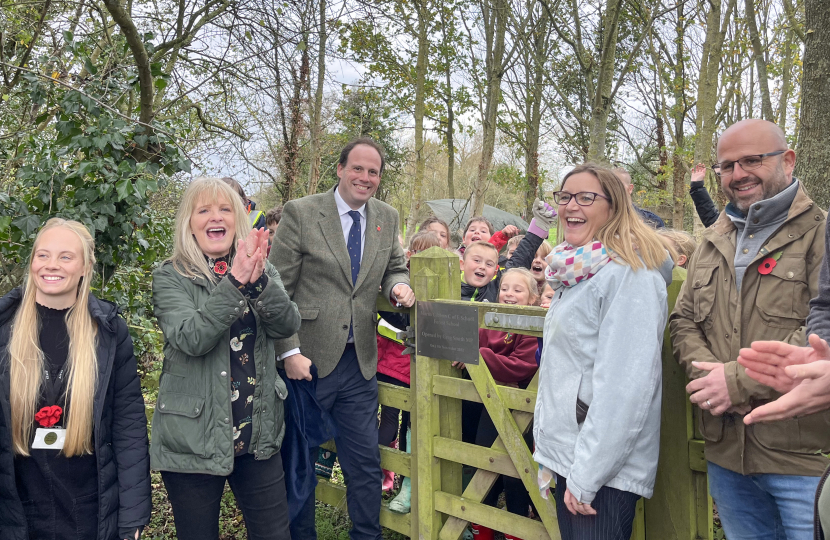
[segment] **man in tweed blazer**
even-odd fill
[[[311,379],[310,364],[318,367],[317,398],[334,419],[338,433],[335,439],[340,463],[347,481],[347,506],[353,525],[349,535],[352,540],[380,540],[381,472],[377,430],[378,395],[376,378],[377,360],[376,332],[377,316],[376,301],[379,289],[393,303],[408,307],[416,300],[410,287],[404,252],[398,241],[398,213],[393,207],[371,197],[377,190],[384,165],[382,149],[371,139],[356,139],[342,150],[337,168],[339,184],[329,192],[287,202],[273,242],[270,259],[281,275],[286,291],[299,308],[302,324],[297,335],[277,341],[276,349],[290,379]],[[314,494],[291,524],[292,538],[299,540],[317,539],[314,524]],[[315,447],[310,454],[316,459],[317,451]]]

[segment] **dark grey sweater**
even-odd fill
[[[818,296],[812,299],[810,303],[810,310],[807,320],[807,336],[814,333],[823,339],[830,341],[830,268],[828,265],[828,258],[826,255],[821,266],[819,278],[818,292]],[[830,249],[830,221],[828,222],[825,235],[825,250]]]

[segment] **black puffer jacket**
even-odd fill
[[[90,295],[89,304],[90,313],[98,325],[98,386],[94,402],[94,442],[98,469],[99,521],[97,540],[111,540],[119,538],[119,529],[136,529],[149,523],[151,507],[150,472],[146,418],[132,342],[125,321],[118,316],[116,306]],[[7,350],[12,320],[22,297],[21,289],[15,289],[0,300],[0,524],[0,540],[29,540],[23,507],[17,493],[10,429],[9,372]]]

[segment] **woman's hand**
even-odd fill
[[[268,235],[267,230],[251,230],[246,239],[240,239],[237,241],[236,252],[231,273],[236,280],[242,285],[246,285],[250,282],[258,280],[264,266],[264,259],[267,252],[267,241]],[[265,248],[263,251],[262,233],[264,233],[265,243]],[[257,274],[257,265],[261,266]],[[256,277],[252,278],[256,272]]]
[[[254,283],[259,280],[263,272],[268,251],[268,239],[269,237],[267,229],[259,229],[261,230],[251,231],[258,233],[258,243],[255,255],[251,256],[257,260],[250,278],[250,282]]]
[[[597,511],[591,507],[590,503],[580,503],[571,493],[569,489],[566,489],[564,497],[564,502],[569,511],[574,515],[580,514],[585,515],[596,515]]]

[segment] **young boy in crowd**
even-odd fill
[[[269,231],[269,242],[273,239],[277,229],[282,216],[283,208],[282,206],[278,206],[269,210],[266,214],[266,226]]]
[[[524,237],[526,235],[518,235],[509,239],[506,245],[506,259],[510,259],[517,248],[520,242]]]
[[[510,238],[518,234],[519,230],[515,225],[508,225],[500,231],[494,233],[494,227],[487,219],[482,216],[474,216],[468,220],[462,236],[462,243],[457,252],[462,255],[468,246],[477,241],[489,242],[496,247],[497,252],[501,250]]]
[[[546,285],[545,270],[548,265],[545,259],[551,252],[553,248],[547,240],[544,240],[539,247],[531,264],[530,270],[537,284],[537,296],[541,295]]]
[[[462,300],[497,302],[502,271],[499,267],[498,247],[486,241],[475,240],[469,243],[463,255],[462,266],[462,281],[461,296]],[[505,262],[505,270],[515,267],[530,268],[541,244],[547,236],[556,212],[552,207],[538,200],[533,207],[534,217],[525,236],[519,243],[511,258]],[[481,235],[470,235],[468,230],[467,238],[473,239]]]

